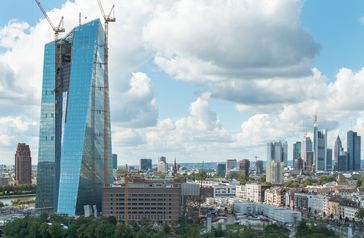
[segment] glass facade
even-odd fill
[[[350,171],[358,171],[360,170],[361,152],[361,137],[356,134],[358,133],[351,130],[347,132],[347,150],[348,154],[347,169]]]
[[[143,171],[147,171],[152,169],[152,159],[140,159],[140,170]]]
[[[293,166],[295,167],[297,159],[301,157],[301,142],[297,142],[293,144]]]
[[[107,183],[112,183],[112,162],[109,108],[105,108],[104,99],[104,33],[100,20],[95,20],[75,28],[68,36],[56,43],[62,48],[61,65],[55,69],[55,44],[50,42],[49,47],[53,45],[48,52],[46,45],[45,56],[45,61],[43,82],[42,115],[47,112],[54,113],[54,118],[50,123],[41,119],[41,131],[40,136],[38,176],[37,207],[44,207],[40,200],[46,198],[53,201],[53,208],[56,212],[71,215],[82,214],[84,205],[94,205],[101,210],[102,189],[104,184],[104,147],[107,151],[108,162],[107,166],[108,176]],[[43,184],[48,184],[41,165],[42,161],[53,162],[53,171],[49,172],[54,177],[54,181],[49,181],[49,186],[52,191],[53,197],[44,192]],[[49,99],[49,107],[43,99],[45,87],[49,84],[49,89],[54,91],[53,97]],[[49,64],[49,76],[45,73]],[[104,123],[105,117],[107,121],[105,130]],[[52,134],[50,142],[48,134]],[[108,138],[105,146],[104,138]],[[42,136],[48,136],[45,141]],[[44,149],[48,154],[42,153]]]

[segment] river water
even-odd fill
[[[16,200],[24,201],[35,200],[35,195],[29,195],[31,196],[18,197],[4,198],[0,198],[0,202],[1,202],[5,205],[12,205],[11,201]]]

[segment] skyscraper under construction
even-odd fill
[[[71,215],[81,214],[85,205],[96,205],[96,209],[101,209],[102,192],[103,186],[112,183],[112,161],[109,100],[107,76],[105,72],[105,43],[104,30],[101,23],[98,19],[74,28],[66,37],[49,43],[45,45],[44,58],[39,147],[36,206],[38,208],[47,208],[56,212]]]

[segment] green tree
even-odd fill
[[[118,224],[117,226],[116,224],[115,234],[114,238],[133,238],[133,231],[131,227],[127,225],[123,224]]]
[[[59,238],[63,237],[64,230],[63,229],[62,225],[60,223],[56,222],[55,222],[51,224],[48,229],[49,234],[51,238]]]
[[[363,219],[364,217],[364,208],[359,208],[357,212],[356,213],[356,217],[360,219]]]

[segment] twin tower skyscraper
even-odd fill
[[[36,208],[46,209],[55,212],[73,216],[82,213],[85,205],[96,206],[97,210],[101,208],[103,186],[112,183],[112,174],[110,117],[107,75],[105,77],[104,30],[99,19],[75,27],[65,38],[45,44],[43,75],[39,143],[36,204]]]

